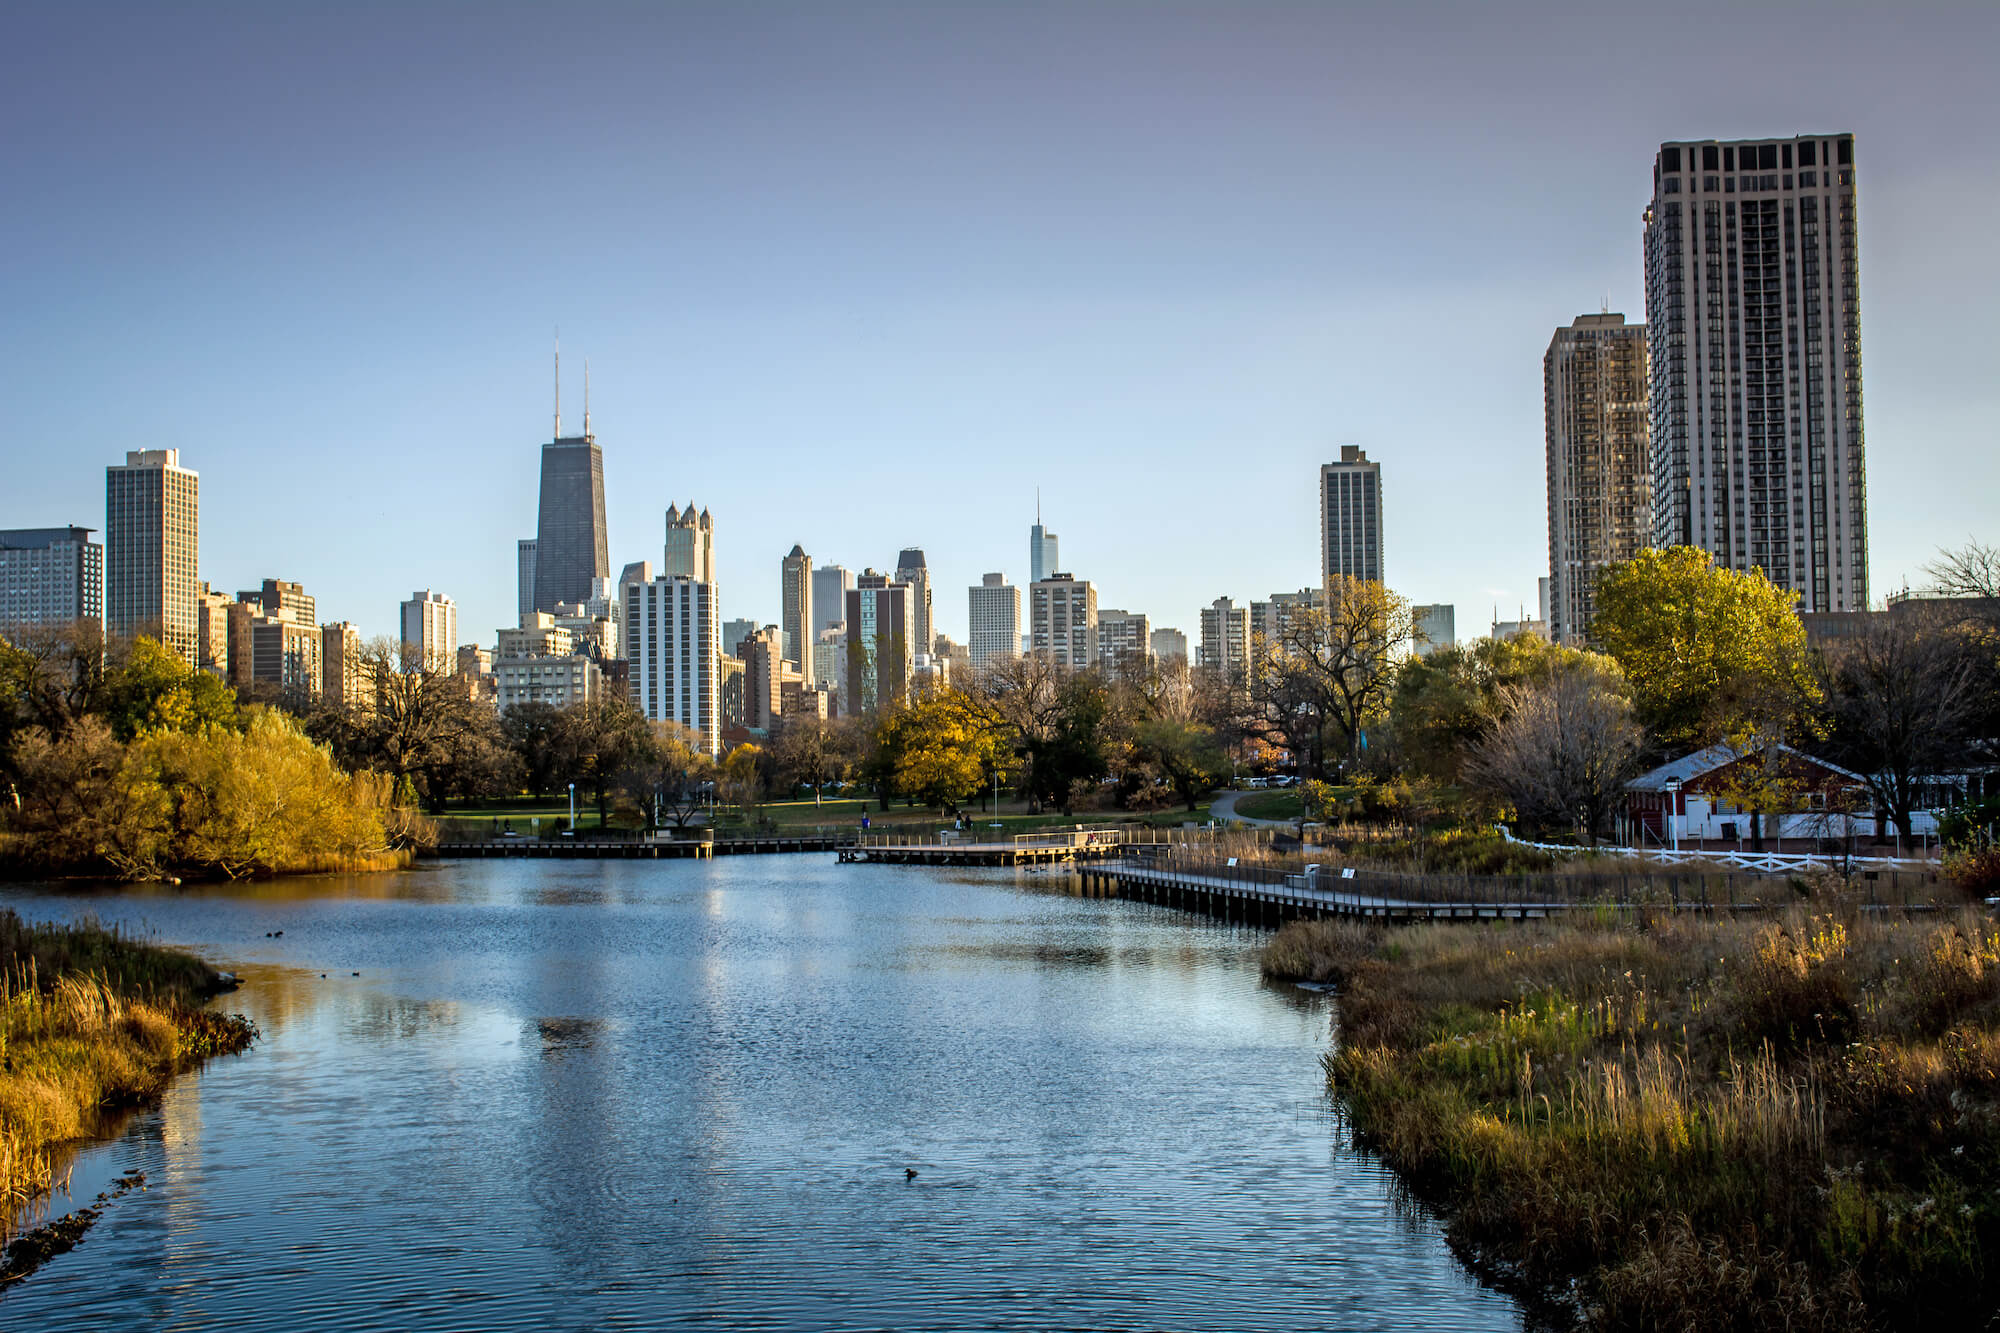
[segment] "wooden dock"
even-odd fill
[[[1193,846],[1204,834],[1200,831],[1113,826],[1036,832],[1005,837],[982,836],[977,833],[915,836],[891,834],[862,834],[856,842],[839,848],[839,860],[844,863],[977,867],[1026,867],[1096,863],[1128,857],[1138,850]]]
[[[497,838],[439,844],[424,855],[436,858],[476,858],[499,857],[535,858],[706,859],[718,855],[753,855],[837,851],[852,842],[852,835],[777,835],[760,837],[719,839],[647,839]]]
[[[1186,863],[1176,859],[1127,858],[1077,866],[1085,894],[1149,902],[1271,928],[1292,920],[1340,917],[1379,919],[1384,921],[1529,919],[1545,917],[1571,909],[1577,902],[1529,893],[1510,894],[1503,889],[1476,897],[1424,893],[1420,878],[1330,867],[1303,874],[1209,862]]]

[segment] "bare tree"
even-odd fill
[[[1963,598],[2000,598],[2000,549],[1971,539],[1962,549],[1941,551],[1937,559],[1925,566],[1925,572],[1933,579],[1932,591],[1941,596]]]
[[[1624,782],[1632,770],[1641,735],[1615,667],[1600,660],[1582,659],[1564,664],[1539,681],[1505,687],[1501,693],[1502,719],[1475,749],[1466,769],[1471,780],[1514,806],[1524,818],[1542,825],[1567,827],[1594,843],[1622,797]]]
[[[1329,583],[1322,605],[1296,610],[1251,666],[1241,723],[1248,734],[1287,749],[1304,773],[1315,776],[1328,771],[1328,749],[1338,745],[1344,763],[1352,764],[1362,756],[1366,725],[1386,709],[1401,651],[1414,635],[1408,602],[1380,583],[1337,576]]]
[[[699,739],[693,731],[669,721],[652,721],[644,740],[629,752],[619,776],[619,785],[647,815],[648,827],[657,827],[670,819],[677,828],[685,828],[698,813],[713,789],[714,764],[700,747]]]
[[[1865,777],[1872,797],[1904,836],[1909,836],[1911,815],[1921,804],[1926,780],[1966,764],[1979,722],[1984,661],[1976,637],[1953,622],[1947,608],[1920,607],[1883,616],[1821,663],[1828,710],[1834,725],[1832,743],[1836,758]]]

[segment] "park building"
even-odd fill
[[[104,547],[91,540],[92,528],[69,526],[43,529],[0,530],[0,634],[25,628],[66,626],[85,621],[104,622]]]
[[[107,467],[104,616],[106,633],[117,638],[158,633],[164,645],[188,663],[195,661],[198,633],[196,614],[199,523],[199,474],[179,466],[179,450],[127,451],[125,465]]]
[[[986,573],[979,585],[968,588],[968,658],[973,667],[983,667],[994,660],[1018,657],[1020,636],[1022,632],[1020,589],[1008,583],[1002,573]]]
[[[1708,552],[1721,569],[1763,571],[1776,585],[1797,591],[1801,613],[1865,610],[1869,602],[1854,140],[1850,134],[1816,134],[1765,140],[1664,142],[1654,159],[1654,196],[1644,215],[1651,488],[1651,547],[1693,546]]]

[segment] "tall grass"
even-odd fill
[[[2000,1300],[2000,1278],[1985,1261],[2000,1242],[2000,929],[1976,913],[1890,918],[1823,903],[1760,920],[1672,916],[1635,930],[1584,919],[1486,927],[1446,925],[1367,930],[1341,923],[1301,923],[1282,930],[1265,952],[1266,971],[1339,983],[1339,1039],[1326,1067],[1357,1131],[1440,1209],[1456,1244],[1540,1294],[1559,1293],[1583,1322],[1599,1328],[1890,1328],[1987,1315]]]
[[[0,911],[0,1227],[23,1204],[46,1192],[62,1145],[94,1133],[104,1112],[154,1096],[174,1073],[209,1055],[241,1050],[255,1035],[246,1020],[219,1015],[198,1007],[216,987],[220,974],[190,955],[129,939],[89,921],[76,926],[28,925],[11,911]]]

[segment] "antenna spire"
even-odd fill
[[[1036,521],[1037,527],[1041,525],[1042,520],[1040,504],[1040,495],[1039,486],[1036,489],[1036,502],[1037,514]]]
[[[554,370],[554,396],[555,406],[553,439],[562,439],[560,411],[560,354],[559,325],[555,331]]]
[[[585,368],[586,372],[584,398],[584,417],[583,432],[586,438],[590,436],[589,389],[589,361],[587,357]]]

